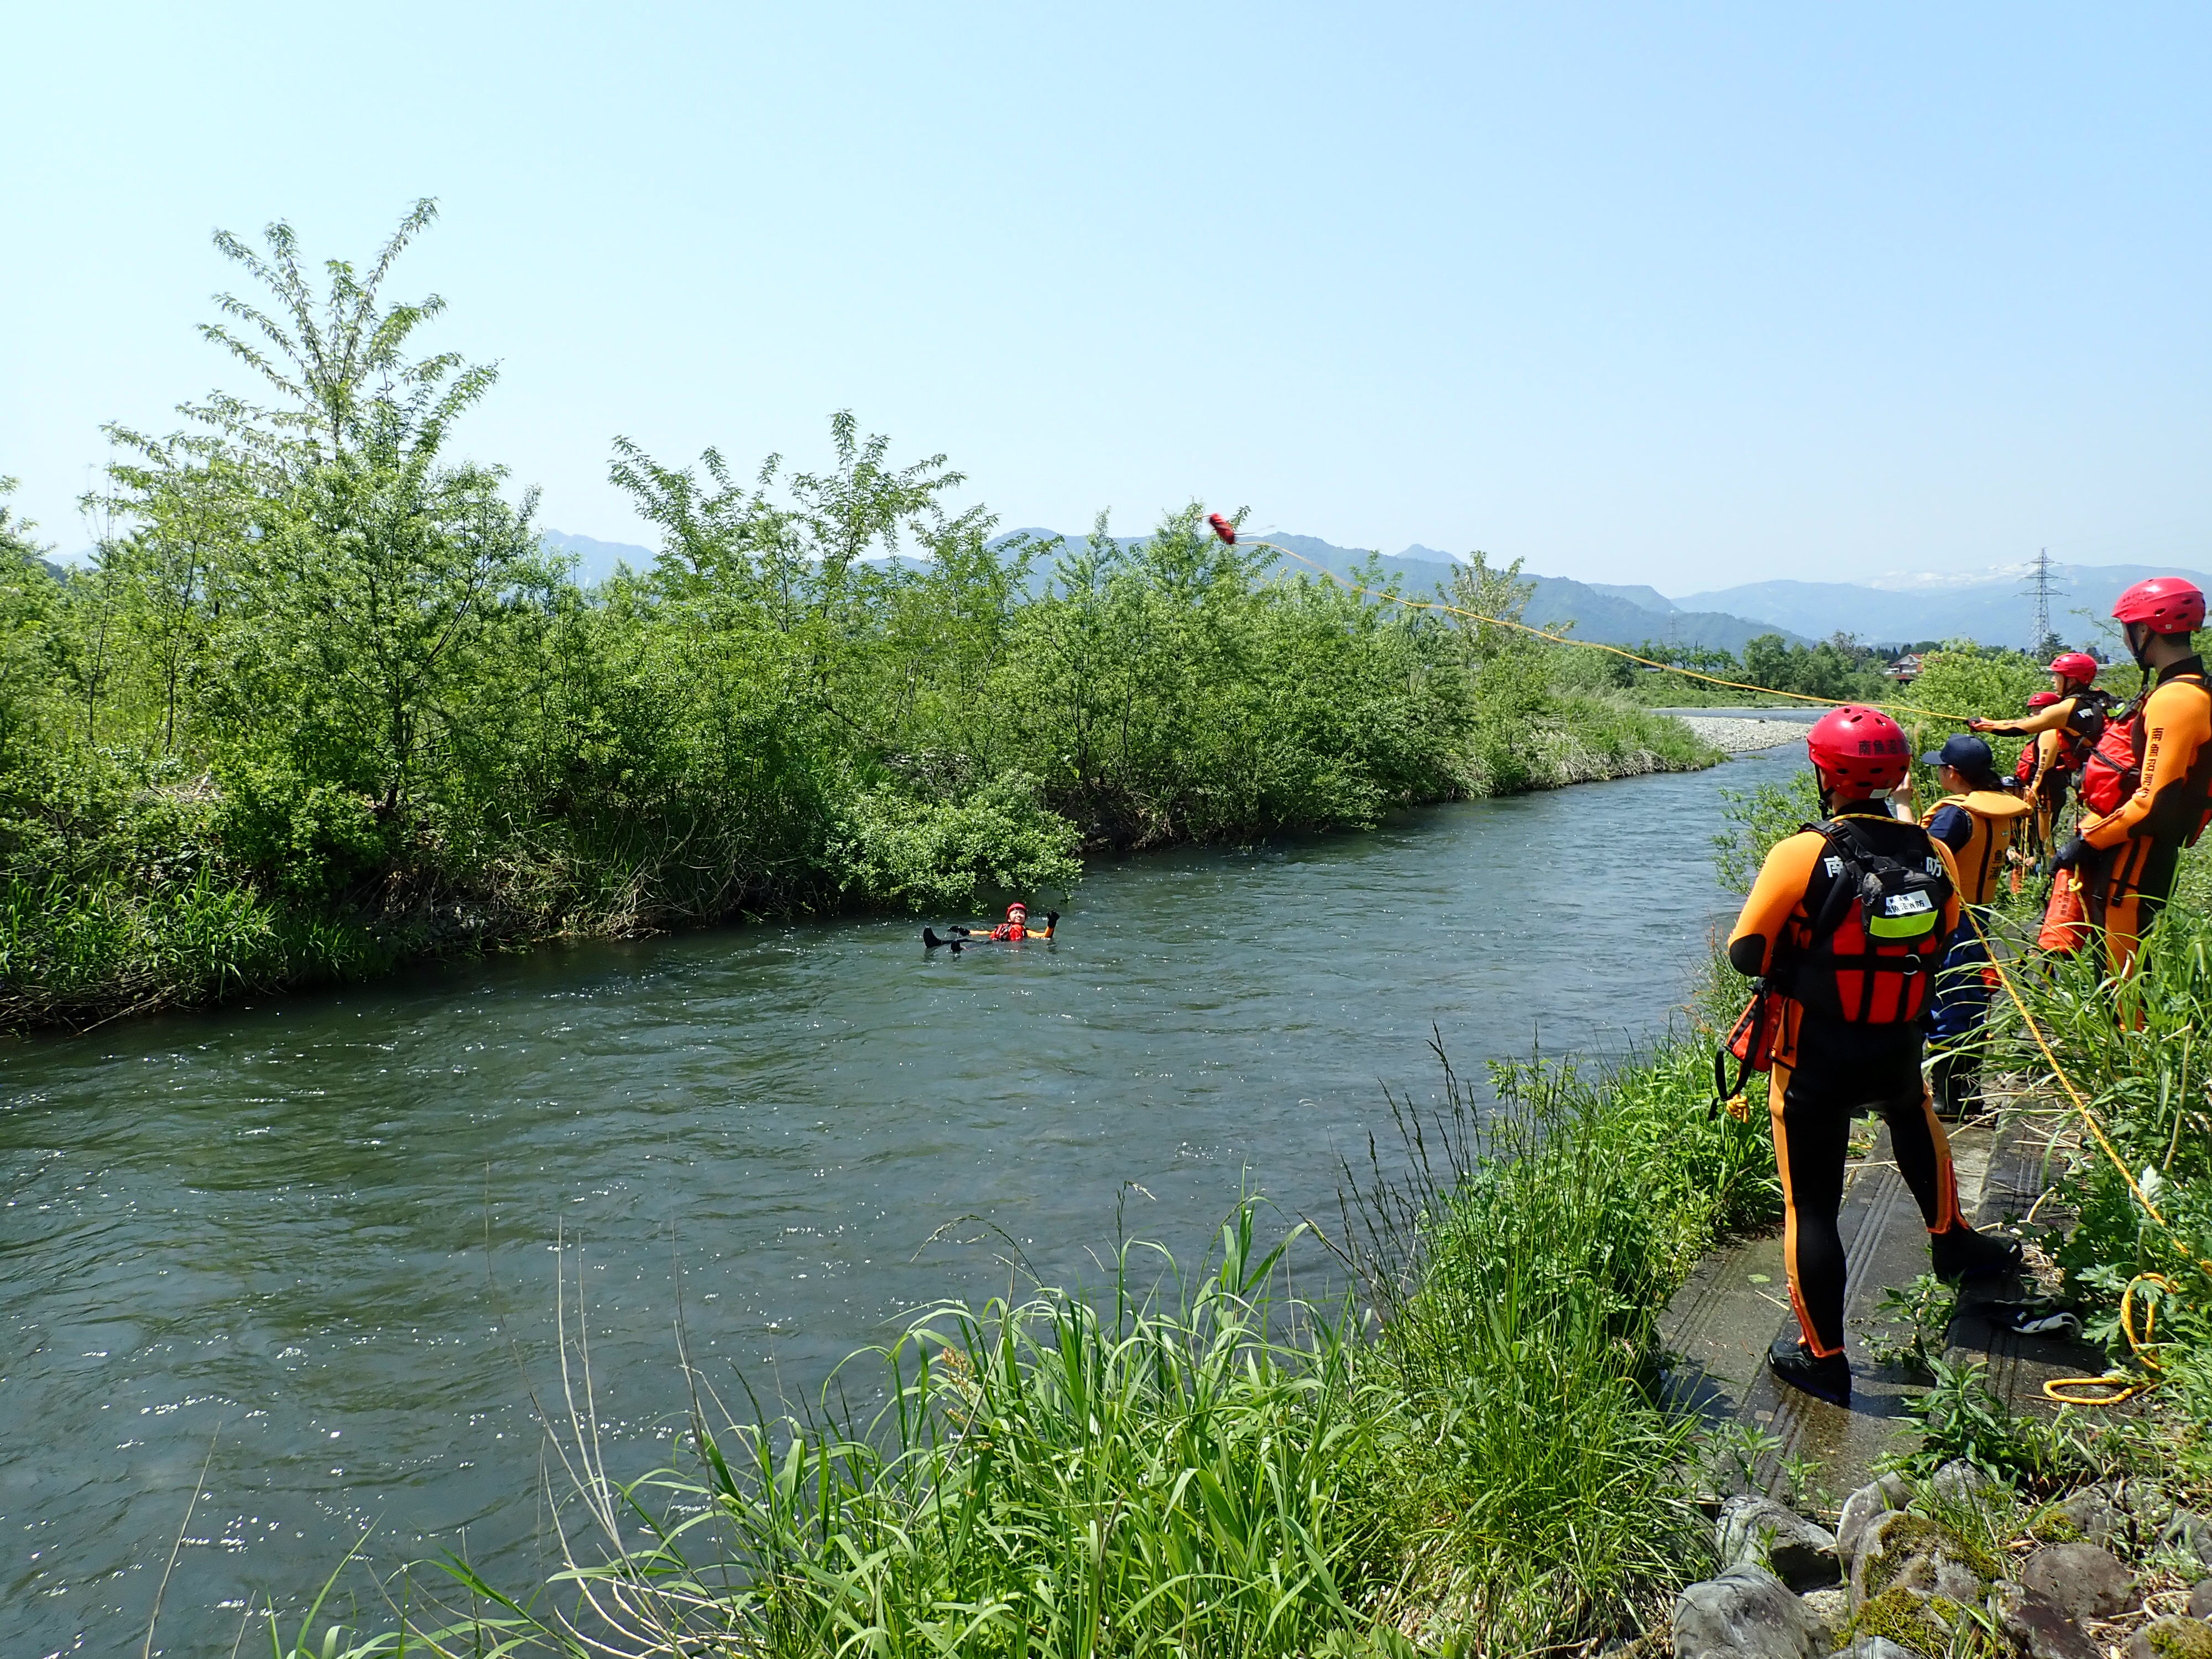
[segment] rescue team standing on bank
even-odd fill
[[[2027,798],[2036,813],[2033,845],[2040,857],[2053,845],[2052,833],[2069,784],[2110,721],[2114,701],[2109,692],[2095,686],[2102,665],[2085,651],[2059,653],[2049,665],[2055,690],[2031,698],[2029,716],[2008,721],[1976,720],[1972,729],[1979,732],[2033,738],[2022,757],[2023,768],[2033,763],[2025,780]]]
[[[2087,815],[2077,834],[2052,856],[2057,869],[2079,872],[2091,923],[2104,940],[2109,968],[2118,977],[2136,971],[2142,936],[2172,894],[2181,852],[2197,840],[2212,814],[2212,694],[2192,634],[2203,624],[2207,603],[2200,589],[2180,578],[2161,577],[2141,582],[2122,595],[2112,613],[2124,625],[2129,648],[2153,683],[2131,720],[2112,722],[2083,763],[2079,784]]]
[[[2044,845],[2054,835],[2065,786],[2023,801],[2006,794],[1980,738],[1956,737],[1927,757],[1948,794],[1919,823],[1893,812],[1890,798],[1907,782],[1911,754],[1900,727],[1879,710],[1850,706],[1830,712],[1812,726],[1807,743],[1826,818],[1772,848],[1729,936],[1729,961],[1781,1001],[1771,1030],[1769,1103],[1785,1207],[1785,1262],[1799,1333],[1775,1342],[1768,1363],[1780,1381],[1820,1399],[1848,1405],[1851,1388],[1843,1329],[1846,1263],[1838,1224],[1850,1119],[1871,1111],[1887,1121],[1898,1168],[1924,1217],[1936,1273],[1948,1280],[2017,1270],[2018,1243],[1966,1225],[1936,1097],[1955,1113],[1971,1096],[1988,994],[1985,950],[1964,908],[1990,902],[2013,836],[2032,812]],[[2112,611],[2148,684],[2138,706],[2117,714],[2094,684],[2099,665],[2083,653],[2053,661],[2054,694],[2021,721],[1974,720],[1975,731],[2035,735],[2037,759],[2027,781],[2076,775],[2086,812],[2078,832],[2051,855],[2063,881],[2078,869],[2114,976],[2136,970],[2144,933],[2172,892],[2179,856],[2212,820],[2212,692],[2191,637],[2206,618],[2203,593],[2184,579],[2161,576],[2127,589]]]

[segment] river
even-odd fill
[[[902,1312],[946,1296],[1004,1291],[1013,1247],[1047,1282],[1097,1281],[1123,1206],[1130,1231],[1195,1256],[1248,1184],[1290,1212],[1328,1202],[1341,1154],[1362,1157],[1383,1089],[1433,1094],[1432,1024],[1464,1074],[1531,1048],[1613,1053],[1665,1024],[1723,902],[1710,872],[1722,789],[1787,775],[1790,750],[1716,769],[1405,813],[1376,832],[1161,854],[1093,867],[1050,944],[925,953],[910,922],[854,919],[544,950],[346,990],[0,1046],[0,1653],[135,1652],[196,1482],[199,1497],[163,1605],[157,1651],[228,1653],[249,1602],[297,1606],[373,1524],[365,1553],[383,1565],[462,1548],[496,1581],[526,1586],[547,1567],[531,1384],[553,1399],[555,1264],[580,1278],[603,1431],[617,1474],[651,1468],[686,1396],[677,1367],[678,1285],[691,1358],[727,1395],[740,1372],[763,1394],[815,1390],[839,1356],[896,1330]]]

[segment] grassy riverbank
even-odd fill
[[[2000,1003],[1995,1057],[2024,1087],[2015,1108],[2050,1136],[2056,1197],[2079,1220],[2048,1239],[2065,1276],[2065,1295],[2123,1375],[2156,1385],[2145,1401],[2162,1461],[2199,1490],[2212,1490],[2212,1047],[2203,1041],[2212,1026],[2212,842],[2187,856],[2175,897],[2156,930],[2142,972],[2116,994],[2100,960],[2087,955],[2016,978],[2027,1017]],[[2029,1451],[2063,1465],[2078,1449],[2030,1440]],[[2063,1072],[2112,1149],[2106,1151],[2057,1077]],[[2031,1017],[2050,1046],[2048,1054],[2027,1022]],[[2116,1003],[2126,1023],[2115,1030]]]
[[[662,535],[654,567],[586,589],[540,547],[532,509],[497,468],[453,459],[455,424],[495,380],[453,354],[407,355],[436,304],[388,305],[376,284],[428,211],[411,220],[368,276],[332,266],[328,296],[313,291],[281,227],[265,254],[225,244],[257,283],[211,335],[264,378],[267,407],[214,396],[174,437],[112,433],[122,456],[89,507],[106,527],[90,568],[58,577],[27,527],[0,513],[0,1025],[89,1024],[122,1012],[378,972],[414,957],[564,934],[611,934],[859,905],[955,915],[1011,894],[1058,898],[1092,853],[1372,823],[1394,807],[1711,763],[1712,750],[1584,674],[1566,650],[1362,599],[1214,540],[1195,506],[1167,514],[1143,543],[1005,544],[940,456],[905,465],[840,415],[823,469],[736,477],[717,453],[675,469],[618,441],[612,473]],[[1528,593],[1507,572],[1485,596],[1509,611]]]

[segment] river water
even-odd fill
[[[463,1548],[498,1582],[529,1585],[549,1566],[532,1388],[553,1402],[556,1262],[580,1282],[610,1466],[629,1475],[659,1462],[686,1395],[677,1365],[678,1286],[691,1358],[724,1392],[811,1393],[841,1355],[896,1332],[904,1312],[946,1296],[1004,1291],[1014,1249],[1046,1282],[1097,1281],[1123,1206],[1129,1231],[1195,1256],[1247,1186],[1291,1212],[1329,1203],[1341,1155],[1363,1157],[1384,1087],[1433,1094],[1432,1024],[1463,1073],[1533,1047],[1615,1053],[1666,1024],[1723,900],[1710,873],[1722,788],[1785,775],[1788,752],[1717,769],[1407,813],[1375,833],[1155,855],[1093,868],[1050,944],[925,953],[908,922],[847,920],[556,949],[347,990],[0,1047],[0,1654],[136,1651],[179,1527],[186,1539],[163,1602],[157,1651],[228,1653],[249,1603],[296,1607],[373,1524],[365,1553],[382,1566]]]

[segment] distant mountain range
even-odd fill
[[[1872,641],[1968,638],[1984,643],[2027,647],[2033,632],[2033,605],[2024,571],[1999,569],[1973,576],[1912,579],[1885,586],[1775,580],[1693,594],[1675,602],[1686,608],[1722,608],[1763,622],[1819,636],[1841,630]],[[2181,574],[2212,588],[2212,576],[2169,567],[2052,565],[2050,624],[2069,643],[2112,642],[2099,629],[2118,592],[2137,581],[2155,574]]]
[[[579,534],[548,530],[541,532],[540,544],[550,550],[574,554],[577,560],[575,580],[586,586],[594,585],[613,575],[618,565],[626,564],[641,574],[652,568],[657,556],[651,550],[634,544],[605,542]]]
[[[1577,637],[1632,647],[1649,641],[1721,648],[1739,653],[1750,638],[1778,631],[1794,643],[1803,640],[1796,631],[1713,609],[1676,606],[1650,588],[1617,588],[1524,572],[1536,585],[1523,618],[1536,626],[1552,628],[1571,623]],[[1449,593],[1456,559],[1416,543],[1397,556],[1382,556],[1378,562],[1386,574],[1397,576],[1408,597],[1425,597],[1439,585]],[[1310,537],[1270,532],[1263,539],[1302,555],[1341,575],[1370,556],[1364,550],[1340,548]],[[1626,596],[1647,594],[1656,605]]]
[[[1875,644],[1967,637],[1984,644],[2024,647],[2032,641],[2033,605],[2021,570],[2003,569],[1958,576],[1878,579],[1866,585],[1772,580],[1670,599],[1650,586],[1586,583],[1564,577],[1529,575],[1537,585],[1525,616],[1540,627],[1572,623],[1578,637],[1630,646],[1652,641],[1722,648],[1740,653],[1750,638],[1776,632],[1792,642],[1807,642],[1842,632]],[[2091,618],[2103,618],[2120,590],[2150,574],[2180,573],[2212,590],[2212,576],[2160,566],[2052,566],[2051,625],[2070,642],[2088,643],[2100,637]],[[604,580],[623,562],[642,572],[656,556],[644,547],[548,530],[544,544],[577,556],[577,578],[586,584]],[[1456,558],[1417,543],[1378,562],[1410,597],[1426,597],[1439,585],[1449,590]],[[1270,533],[1264,538],[1344,576],[1370,555],[1294,533]],[[1047,539],[1063,533],[1032,526],[1007,533]]]

